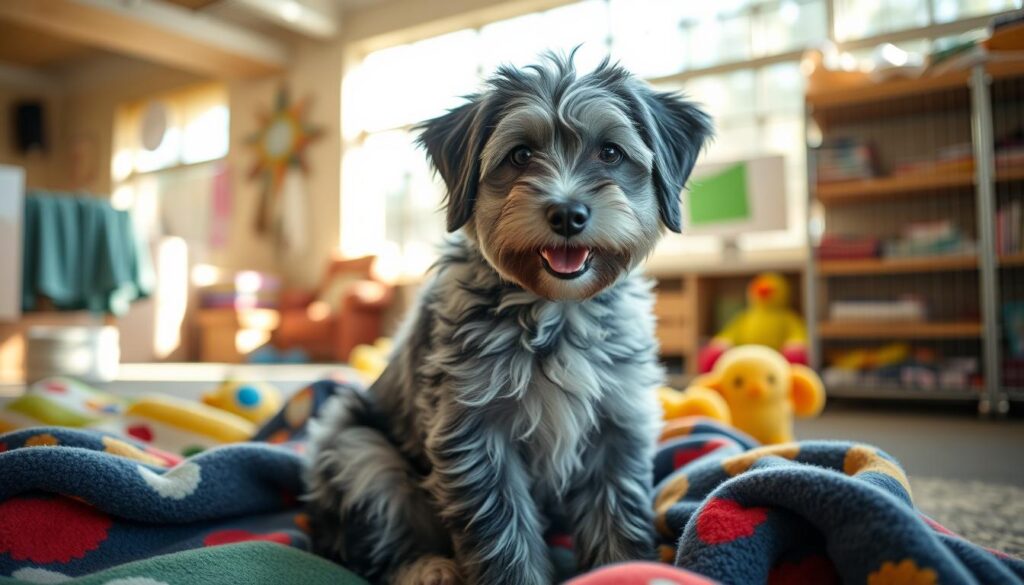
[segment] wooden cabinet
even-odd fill
[[[662,268],[651,272],[657,282],[655,311],[661,356],[667,367],[672,385],[681,385],[697,373],[697,355],[701,347],[709,341],[731,316],[746,306],[745,295],[747,284],[758,274],[769,271],[779,272],[789,281],[791,296],[790,307],[803,315],[804,260],[788,258],[775,261],[702,263],[689,265],[686,270],[674,271]]]
[[[244,361],[246,355],[269,341],[273,332],[279,324],[280,318],[278,311],[270,309],[203,309],[199,311],[198,321],[201,333],[200,346],[200,362],[239,363]]]
[[[662,355],[685,360],[695,351],[698,338],[696,310],[696,276],[684,276],[659,280],[656,292],[655,313],[657,321],[657,334]]]

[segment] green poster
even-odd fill
[[[701,177],[692,182],[689,195],[690,221],[693,227],[729,221],[745,220],[750,218],[747,184],[747,169],[745,163],[730,166],[719,172]]]

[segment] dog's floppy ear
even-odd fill
[[[713,133],[712,124],[708,115],[695,105],[676,94],[656,91],[642,82],[635,82],[632,91],[634,113],[644,140],[653,153],[653,178],[661,217],[665,225],[674,232],[679,233],[682,229],[682,216],[680,206],[680,196],[700,152]]]
[[[494,108],[489,106],[487,98],[482,95],[468,96],[469,102],[451,110],[446,114],[422,123],[416,128],[422,131],[418,139],[419,144],[425,148],[429,159],[441,176],[447,187],[445,202],[447,219],[447,230],[454,233],[471,218],[476,198],[480,171],[480,156],[493,127]]]

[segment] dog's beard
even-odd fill
[[[590,248],[584,267],[579,274],[569,278],[554,274],[550,268],[545,266],[545,260],[541,249],[515,248],[503,248],[498,250],[492,261],[496,270],[505,278],[542,297],[553,300],[584,300],[592,297],[613,284],[634,267],[633,257],[629,252],[602,248]]]
[[[655,213],[630,210],[627,214],[623,195],[608,204],[593,196],[590,200],[596,214],[605,215],[590,226],[590,233],[567,239],[553,236],[543,215],[548,202],[527,190],[513,189],[504,197],[488,197],[478,203],[477,215],[467,231],[493,269],[505,280],[522,287],[544,298],[561,301],[581,301],[591,298],[612,285],[631,271],[652,249],[660,234]],[[647,225],[639,218],[649,216]]]

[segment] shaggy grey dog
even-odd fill
[[[452,236],[399,335],[391,365],[366,394],[350,393],[333,398],[314,430],[309,481],[315,547],[375,582],[434,585],[459,583],[541,585],[552,582],[552,571],[543,535],[552,517],[562,517],[571,526],[579,569],[654,555],[651,491],[653,449],[660,418],[654,390],[663,380],[653,329],[651,285],[634,271],[667,229],[681,231],[679,195],[711,128],[706,114],[676,95],[658,92],[607,61],[590,74],[577,75],[570,58],[548,56],[543,64],[520,69],[501,67],[484,90],[447,114],[422,124],[421,142],[447,186],[447,227]]]

